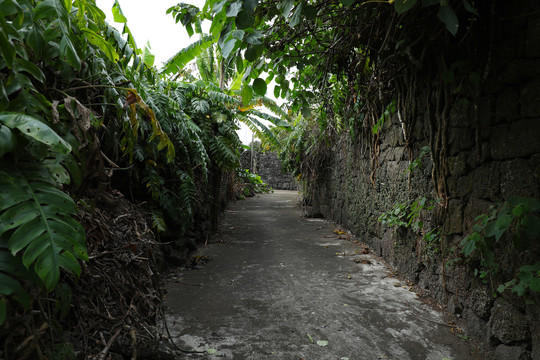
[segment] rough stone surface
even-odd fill
[[[469,299],[469,306],[474,313],[479,317],[484,320],[488,320],[490,315],[490,311],[493,304],[493,297],[489,294],[487,289],[483,288],[478,288],[471,292]]]
[[[531,360],[529,353],[523,348],[518,346],[509,346],[502,344],[497,346],[495,350],[495,360]]]
[[[530,197],[534,197],[538,184],[538,180],[535,175],[533,168],[528,164],[533,163],[523,159],[513,159],[502,163],[500,168],[501,176],[501,193],[504,198],[517,197],[515,196]],[[515,185],[519,183],[519,187]]]
[[[540,81],[536,81],[528,84],[522,89],[520,101],[521,103],[521,112],[523,117],[528,118],[536,118],[536,122],[538,122],[538,117],[540,117],[540,103],[538,100],[540,97]]]
[[[476,224],[475,219],[480,215],[489,213],[490,207],[494,204],[491,202],[474,198],[470,198],[466,206],[464,214],[464,231],[467,232],[471,230],[474,224]]]
[[[373,138],[368,134],[361,134],[353,139],[344,136],[332,144],[332,150],[317,171],[318,178],[307,185],[305,194],[315,209],[327,218],[348,225],[355,235],[367,242],[374,251],[385,258],[402,274],[413,280],[453,312],[463,311],[462,317],[469,320],[468,331],[481,339],[490,339],[494,345],[513,345],[517,343],[532,351],[534,360],[540,360],[540,327],[531,325],[530,332],[526,321],[533,313],[524,314],[515,306],[510,304],[502,310],[500,304],[493,310],[492,288],[481,283],[473,273],[479,265],[479,258],[466,260],[460,250],[460,241],[472,231],[477,216],[489,213],[491,206],[497,206],[513,196],[540,197],[540,47],[535,45],[540,35],[540,20],[532,16],[518,23],[500,23],[505,36],[494,50],[489,72],[468,107],[458,101],[451,104],[444,129],[437,128],[432,135],[428,131],[435,123],[436,113],[424,110],[436,102],[434,96],[422,90],[430,87],[433,79],[415,79],[416,93],[415,115],[407,145],[403,144],[399,121],[394,116],[386,122],[377,150],[373,152]],[[423,231],[391,228],[377,221],[379,216],[390,211],[397,204],[410,204],[419,198],[436,199],[443,192],[445,196],[433,211],[422,213]],[[508,236],[502,238],[495,250],[500,255],[501,279],[492,279],[495,287],[517,275],[526,255],[528,264],[538,262],[538,254],[519,255]],[[423,241],[423,234],[437,226],[445,236],[430,246]],[[427,144],[432,148],[432,154],[419,159],[422,164],[411,173],[406,169]],[[505,1],[504,5],[511,9],[507,16],[523,15],[524,8]],[[445,184],[435,183],[433,176],[443,172]],[[446,250],[453,249],[445,257],[440,254],[441,244]],[[444,144],[434,143],[434,139],[443,134]],[[463,259],[447,266],[447,262],[458,256]],[[438,149],[444,152],[442,165],[440,155],[433,153]],[[540,10],[540,3],[536,2],[536,11]]]
[[[540,47],[536,45],[540,44],[540,19],[532,19],[528,24],[526,53],[527,56],[532,58],[536,57],[536,58],[540,57]]]
[[[297,183],[293,177],[283,171],[281,162],[278,158],[275,152],[267,152],[263,153],[256,151],[252,154],[250,150],[243,152],[241,159],[242,166],[246,169],[249,169],[251,173],[259,174],[262,180],[274,189],[283,190],[296,190],[298,186]]]
[[[526,309],[531,333],[532,353],[532,360],[540,360],[540,294],[532,294],[531,298],[535,303],[528,305]]]
[[[467,322],[466,328],[468,336],[473,336],[478,339],[485,339],[488,331],[488,327],[487,322],[478,316],[470,309],[466,308],[463,313],[463,317]]]
[[[500,297],[495,302],[491,310],[491,317],[488,324],[492,342],[495,339],[505,344],[509,345],[517,343],[526,342],[530,340],[531,336],[528,325],[528,321],[526,317],[509,303]]]
[[[452,199],[449,201],[448,210],[448,218],[447,216],[448,222],[447,231],[450,233],[462,233],[463,215],[463,205],[462,201]]]
[[[494,159],[499,160],[510,159],[518,157],[525,157],[540,152],[540,141],[537,140],[540,133],[540,114],[536,114],[540,111],[540,107],[537,111],[532,109],[533,105],[530,105],[531,109],[525,111],[532,116],[537,116],[533,119],[528,119],[508,124],[504,124],[493,128],[490,141],[491,145],[491,155]],[[537,93],[530,96],[536,96],[535,106],[540,106],[540,85]],[[531,97],[530,102],[534,101]]]

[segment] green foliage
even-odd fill
[[[394,99],[386,108],[385,110],[376,123],[373,125],[372,130],[372,134],[376,134],[380,132],[385,122],[389,120],[392,115],[396,112],[396,103]]]
[[[520,267],[517,277],[505,283],[498,286],[497,290],[500,294],[506,291],[506,290],[510,290],[518,296],[523,296],[529,291],[540,293],[540,260],[533,265],[524,265]],[[526,301],[529,303],[534,303],[529,299]]]
[[[431,212],[434,208],[437,202],[433,200],[429,201],[424,197],[420,197],[411,203],[406,202],[397,204],[390,210],[380,215],[377,220],[382,223],[390,227],[397,227],[410,228],[417,234],[421,235],[424,242],[430,247],[437,243],[440,239],[440,230],[437,226],[426,233],[424,230],[424,218],[425,214]]]
[[[28,170],[24,172],[7,169],[1,172],[0,192],[2,196],[0,204],[0,236],[4,235],[9,249],[14,256],[21,252],[23,265],[28,269],[32,266],[49,292],[57,285],[60,275],[60,267],[79,276],[81,269],[77,259],[84,260],[88,259],[85,248],[85,232],[79,223],[72,218],[77,214],[75,204],[69,196],[56,188],[56,183],[46,171],[34,171]]]
[[[71,150],[71,146],[46,124],[39,120],[30,116],[23,114],[7,112],[0,114],[0,122],[4,124],[7,127],[12,129],[18,129],[20,133],[52,147],[56,151],[62,154],[68,154]]]
[[[422,158],[431,152],[431,150],[429,146],[423,146],[419,155],[414,159],[411,162],[407,169],[407,171],[411,173],[411,174],[417,169],[421,168],[422,166]]]
[[[400,226],[407,228],[409,227],[413,229],[413,231],[418,232],[423,229],[423,225],[422,216],[424,211],[430,211],[434,209],[436,201],[428,201],[425,197],[421,197],[410,203],[398,203],[389,211],[379,216],[378,221],[389,226],[389,227]]]
[[[68,192],[73,186],[84,190],[111,176],[121,174],[123,185],[135,194],[148,193],[149,206],[153,209],[152,223],[158,232],[172,224],[185,232],[193,226],[202,201],[208,198],[208,174],[218,168],[235,169],[238,164],[239,143],[235,115],[241,103],[234,92],[226,92],[215,83],[217,68],[213,62],[214,35],[201,38],[201,42],[171,58],[168,72],[160,73],[151,67],[153,62],[148,46],[143,50],[137,48],[118,2],[113,5],[114,20],[123,22],[127,38],[105,23],[105,15],[92,0],[77,0],[70,2],[48,0],[35,3],[31,0],[7,1],[0,4],[0,170],[0,290],[0,320],[4,322],[15,300],[27,308],[31,303],[25,284],[35,283],[50,291],[59,283],[61,269],[79,276],[81,269],[78,260],[87,260],[84,231],[76,219],[76,207]],[[189,79],[185,82],[172,81],[165,77],[202,53],[200,64],[206,80]],[[115,173],[105,168],[112,164],[121,164]]]
[[[471,259],[480,258],[480,267],[474,271],[485,283],[500,272],[499,260],[496,254],[496,246],[505,235],[510,238],[515,250],[519,253],[528,250],[533,244],[534,240],[540,236],[540,219],[537,214],[540,209],[540,200],[531,198],[512,198],[497,208],[492,208],[489,214],[482,214],[475,219],[476,223],[473,227],[472,232],[461,241],[462,252],[466,257]],[[496,288],[501,293],[508,289],[520,296],[524,295],[529,291],[540,292],[540,262],[533,265],[524,265],[520,267],[517,277]]]
[[[377,220],[383,224],[387,225],[390,227],[408,227],[408,223],[406,221],[407,215],[407,211],[410,207],[410,205],[403,203],[399,203],[394,205],[392,209],[380,215]]]
[[[268,193],[274,190],[270,187],[263,181],[259,175],[252,173],[247,169],[243,169],[238,171],[237,176],[242,182],[243,188],[243,192],[244,196],[252,196],[251,192],[258,193]]]
[[[182,70],[190,61],[194,60],[198,56],[205,50],[211,47],[215,42],[214,37],[208,35],[195,42],[191,44],[187,47],[181,50],[168,60],[164,65],[162,71],[166,74],[175,73]]]

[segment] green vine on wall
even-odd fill
[[[427,232],[424,231],[424,221],[426,212],[430,212],[435,208],[437,201],[435,200],[429,200],[425,197],[420,197],[411,203],[405,202],[396,204],[392,209],[379,216],[378,221],[390,227],[399,227],[410,228],[417,234],[422,236],[422,239],[428,248],[437,243],[440,238],[440,229],[436,227]]]
[[[489,214],[482,214],[475,219],[476,223],[473,227],[472,232],[461,241],[462,251],[465,256],[470,259],[480,259],[480,265],[474,272],[485,282],[491,281],[493,287],[493,277],[500,274],[500,261],[497,257],[495,251],[497,245],[504,236],[509,236],[515,250],[520,254],[528,250],[532,250],[535,246],[534,242],[540,235],[540,219],[538,215],[540,208],[540,200],[533,198],[512,198],[497,208],[492,208]],[[517,276],[513,279],[496,287],[499,294],[509,290],[519,296],[523,296],[529,291],[540,293],[540,260],[533,264],[525,264],[520,267]]]

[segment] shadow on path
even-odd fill
[[[414,293],[391,277],[386,266],[370,254],[361,254],[362,247],[348,240],[339,239],[332,231],[332,225],[317,219],[303,219],[297,206],[298,194],[290,191],[277,191],[232,204],[226,212],[221,231],[227,235],[223,244],[218,241],[199,251],[198,255],[207,255],[211,261],[199,270],[180,270],[168,285],[167,316],[172,338],[178,346],[207,352],[202,354],[185,354],[183,358],[204,359],[224,358],[242,360],[246,359],[309,360],[417,359],[422,360],[473,359],[469,354],[467,344],[459,340],[444,323],[442,316],[419,301]]]

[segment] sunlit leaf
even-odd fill
[[[121,9],[120,5],[117,0],[115,0],[115,1],[112,8],[113,18],[115,22],[121,23],[125,23],[127,22],[127,18],[124,15]]]
[[[245,40],[248,44],[257,45],[258,45],[262,44],[263,32],[258,30],[255,30],[255,31],[249,34],[248,35]]]
[[[149,44],[147,44],[144,49],[142,55],[143,63],[144,61],[145,65],[149,67],[149,68],[153,67],[155,59],[155,57],[151,52],[149,46]]]
[[[253,96],[253,91],[252,87],[248,85],[244,85],[242,88],[241,92],[242,100],[243,104],[246,105],[251,102],[251,100]]]
[[[240,1],[236,1],[232,3],[231,3],[227,9],[226,14],[227,17],[236,17],[242,8],[242,2]]]
[[[221,50],[223,58],[226,59],[227,59],[233,50],[236,46],[238,42],[239,41],[235,38],[231,38],[233,39],[228,40],[223,46]]]
[[[303,13],[303,7],[304,7],[303,3],[301,3],[297,5],[293,14],[290,20],[289,25],[292,29],[302,21]]]
[[[212,36],[204,36],[199,40],[185,48],[181,50],[166,62],[163,66],[162,71],[167,74],[176,72],[183,69],[189,62],[193,60],[203,52],[215,43],[215,38]]]
[[[103,37],[92,30],[88,28],[81,28],[81,30],[86,37],[88,41],[94,45],[98,46],[109,59],[114,62],[118,61],[119,57],[114,47]]]
[[[289,15],[292,8],[294,4],[294,0],[281,0],[279,4],[277,5],[277,9],[282,13],[283,17],[288,18]]]

